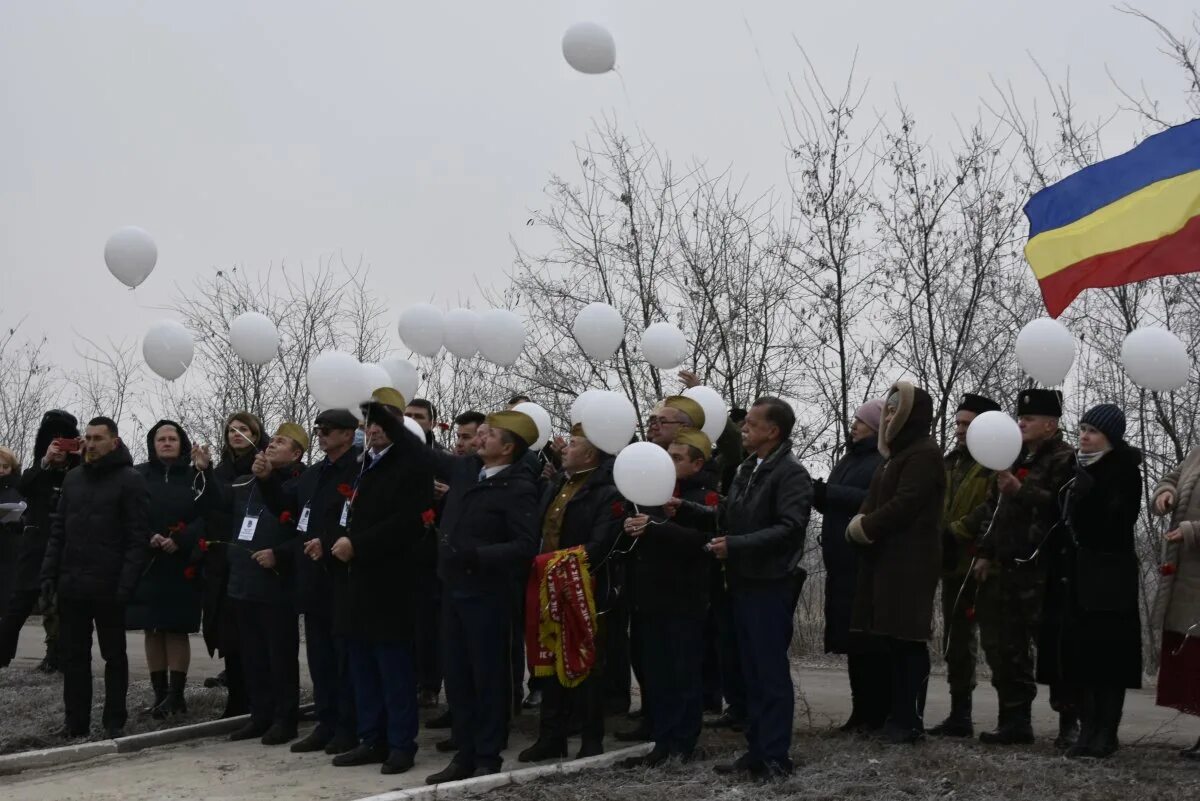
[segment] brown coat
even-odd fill
[[[1154,501],[1165,492],[1174,492],[1175,498],[1171,513],[1170,529],[1180,528],[1184,534],[1182,542],[1167,543],[1163,562],[1174,566],[1174,573],[1160,578],[1154,609],[1154,623],[1164,630],[1184,634],[1200,620],[1200,493],[1197,486],[1200,481],[1200,447],[1192,450],[1181,464],[1163,478],[1155,490]],[[1200,636],[1200,627],[1191,631],[1191,636]]]
[[[929,434],[932,417],[932,402],[928,393],[905,382],[898,382],[892,389],[900,394],[900,405],[878,444],[887,460],[876,470],[861,514],[852,519],[846,537],[859,546],[861,556],[851,629],[903,640],[920,641],[931,639],[934,597],[941,574],[941,519],[946,481],[941,451]]]

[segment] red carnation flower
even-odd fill
[[[290,511],[286,510],[279,515],[279,522],[282,524],[286,524],[290,523],[292,519],[292,515]]]
[[[1015,476],[1023,482],[1029,474],[1030,470],[1026,467],[1022,467],[1017,469]]]
[[[181,533],[186,527],[186,523],[179,521],[175,523],[168,526],[168,533],[174,534]]]
[[[186,580],[193,580],[197,577],[197,572],[196,567],[192,565],[188,565],[184,570],[183,574]]]
[[[1160,574],[1165,577],[1174,575],[1177,571],[1176,565],[1172,563],[1165,563],[1160,566]]]
[[[448,423],[442,422],[438,422],[437,425],[440,431],[448,431],[450,427]]]
[[[336,487],[339,494],[346,498],[350,498],[354,493],[353,487],[347,483],[341,483]]]
[[[719,505],[720,497],[715,491],[710,491],[705,495],[704,502],[705,506],[715,506]]]
[[[966,607],[965,616],[967,620],[973,622],[976,617],[976,610],[974,606]]]
[[[425,510],[422,514],[422,522],[427,526],[431,525],[435,522],[436,514],[434,510],[432,508]]]
[[[201,552],[207,552],[209,548],[209,542],[204,538],[200,538],[198,541],[198,547]]]
[[[620,501],[614,501],[611,508],[612,516],[617,519],[625,517],[625,509],[624,504]]]

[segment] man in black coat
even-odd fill
[[[416,595],[418,607],[416,616],[415,655],[420,707],[436,708],[442,683],[439,636],[440,630],[441,589],[436,570],[437,559],[436,520],[435,524],[427,527],[417,547],[416,558],[421,566],[416,578],[420,585]],[[430,400],[414,397],[404,409],[404,416],[415,421],[424,433],[426,443],[437,450],[443,448],[435,437],[434,428],[437,423],[437,409]],[[439,489],[443,495],[445,486],[439,482],[435,487],[436,500],[440,501]],[[435,513],[440,513],[440,503],[435,506]]]
[[[51,527],[51,515],[57,507],[62,485],[68,471],[80,463],[80,455],[63,449],[79,447],[79,434],[76,418],[65,411],[51,410],[44,414],[35,439],[33,464],[23,472],[17,486],[18,492],[27,504],[18,551],[17,576],[13,591],[8,598],[0,599],[5,606],[0,617],[0,667],[6,667],[15,656],[21,629],[38,604],[41,593],[41,571]],[[41,672],[52,673],[58,671],[60,662],[57,644],[58,624],[57,611],[52,603],[41,610],[45,632],[46,654],[38,668]]]
[[[542,498],[538,517],[541,533],[541,554],[583,546],[596,589],[595,601],[598,612],[605,608],[611,585],[611,560],[624,517],[623,499],[613,483],[612,470],[613,459],[586,438],[581,425],[576,424],[563,454],[563,473],[551,483]],[[596,633],[596,660],[588,677],[575,687],[566,688],[554,677],[548,677],[542,684],[538,739],[518,756],[520,761],[529,762],[565,757],[573,709],[581,712],[582,742],[576,758],[603,754],[604,720],[603,680],[605,657],[602,621]]]
[[[799,566],[810,512],[812,487],[809,475],[793,455],[790,435],[796,421],[793,409],[783,400],[768,396],[756,399],[743,424],[743,444],[750,455],[741,465],[727,497],[716,507],[703,507],[672,499],[666,508],[679,510],[683,525],[711,526],[714,513],[725,535],[714,538],[708,546],[712,554],[725,562],[738,646],[746,684],[748,709],[747,752],[734,762],[715,766],[716,773],[739,773],[767,779],[791,773],[790,747],[794,709],[794,693],[788,653],[793,631],[792,616],[804,574]]]
[[[348,751],[357,745],[353,691],[345,642],[334,634],[334,590],[330,551],[335,541],[346,532],[341,515],[346,498],[338,489],[352,486],[359,472],[361,451],[353,445],[358,419],[347,410],[333,409],[322,411],[315,420],[316,439],[326,458],[306,469],[296,481],[285,481],[273,471],[258,480],[259,489],[272,515],[288,514],[295,522],[296,537],[274,548],[276,561],[295,572],[299,613],[304,615],[305,643],[318,725],[304,738],[290,746],[294,753],[321,751],[334,755]]]
[[[647,680],[654,747],[649,754],[624,760],[625,767],[655,767],[674,755],[691,761],[703,722],[703,676],[697,668],[703,660],[705,623],[709,604],[711,558],[704,548],[716,532],[715,524],[705,528],[689,527],[660,516],[658,510],[645,510],[624,520],[624,532],[637,540],[629,556],[634,587],[633,609],[641,617],[642,655]],[[712,457],[712,442],[701,430],[684,427],[678,431],[668,449],[675,466],[677,480],[675,498],[706,507],[719,504],[714,471],[705,469]]]
[[[90,421],[84,435],[84,465],[71,471],[64,479],[57,509],[51,520],[51,529],[41,573],[43,598],[57,594],[64,675],[65,724],[61,733],[68,737],[84,736],[89,732],[92,694],[91,639],[93,624],[105,666],[105,702],[101,724],[109,738],[121,735],[127,718],[128,666],[125,633],[125,608],[143,568],[150,537],[148,518],[149,497],[144,478],[134,469],[129,452],[119,438],[117,424],[109,418],[97,417]]]
[[[489,414],[476,455],[463,457],[432,451],[438,463],[438,472],[449,477],[440,532],[438,572],[443,584],[443,669],[453,721],[451,742],[458,752],[447,768],[425,780],[432,784],[499,772],[513,696],[509,650],[511,646],[512,598],[517,579],[537,551],[536,506],[536,479],[522,457],[539,436],[535,422],[527,415],[512,410]]]

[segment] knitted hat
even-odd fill
[[[1080,425],[1090,425],[1105,435],[1111,443],[1115,444],[1122,441],[1126,430],[1126,418],[1120,408],[1112,404],[1100,404],[1087,411],[1080,420]]]
[[[1018,416],[1033,415],[1054,417],[1058,418],[1062,416],[1062,394],[1060,390],[1044,389],[1027,389],[1021,391],[1018,396]]]
[[[956,411],[967,411],[977,414],[981,414],[990,411],[999,411],[1001,408],[997,402],[984,396],[970,393],[962,395],[962,399]]]
[[[855,412],[854,417],[867,425],[874,431],[878,432],[880,428],[884,403],[884,399],[873,399],[861,405]]]

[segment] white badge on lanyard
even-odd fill
[[[343,528],[347,527],[349,520],[351,505],[350,500],[345,500],[343,508],[338,525]]]
[[[248,515],[243,518],[241,529],[238,537],[239,541],[249,541],[253,540],[257,525],[259,519],[257,515]]]
[[[302,510],[296,528],[298,532],[307,532],[311,508],[307,505]]]

